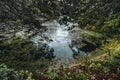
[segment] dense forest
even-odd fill
[[[120,80],[120,0],[0,0],[0,80]]]

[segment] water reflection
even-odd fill
[[[47,30],[42,33],[41,36],[35,36],[37,37],[33,39],[33,40],[37,46],[40,42],[46,43],[50,48],[54,50],[54,54],[56,57],[56,59],[61,58],[69,58],[69,59],[73,58],[74,53],[79,51],[77,49],[76,47],[72,45],[72,41],[69,35],[69,30],[67,29],[70,29],[73,25],[73,23],[68,22],[68,24],[66,25],[62,24],[62,25],[58,22],[56,21],[58,20],[50,20],[52,21],[48,21],[42,24],[42,26],[45,26]]]
[[[46,25],[44,22],[44,26],[45,24],[48,28],[48,32],[47,33],[51,32],[52,31],[54,32],[50,34],[49,35],[49,39],[50,37],[53,41],[47,44],[50,46],[50,47],[54,49],[54,53],[56,56],[56,58],[66,57],[67,58],[72,58],[73,56],[73,52],[69,46],[70,43],[71,45],[71,39],[69,37],[69,30],[68,32],[66,28],[68,27],[65,25],[61,25],[56,21],[54,21],[54,24],[49,23],[51,24],[49,25],[47,24],[49,24],[47,21]],[[50,26],[55,28],[53,28],[54,30],[49,29]]]

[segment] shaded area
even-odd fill
[[[86,44],[86,45],[80,48],[80,50],[84,51],[85,52],[90,52],[94,50],[99,47],[100,47],[100,43],[96,43],[95,45],[91,43],[84,40],[82,42]]]

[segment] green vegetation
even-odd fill
[[[120,0],[0,0],[0,80],[120,80]],[[55,56],[53,55],[54,50],[50,50],[48,45],[43,43],[39,43],[39,47],[34,45],[34,44],[30,39],[34,35],[39,32],[40,32],[42,36],[42,32],[46,32],[46,28],[40,24],[46,21],[56,19],[62,24],[67,24],[67,22],[77,23],[80,24],[76,27],[83,29],[82,30],[85,35],[81,35],[85,38],[84,42],[94,45],[94,50],[93,50],[87,54],[83,55],[77,55],[76,60],[78,64],[73,66],[69,66],[68,68],[64,68],[62,65],[59,69],[49,68],[50,64],[52,60]],[[29,30],[30,31],[34,30],[32,36],[27,37],[23,35],[15,34],[20,30],[28,28],[28,33],[27,31],[25,32],[29,34]],[[64,17],[59,20],[57,19],[61,16]],[[81,42],[81,39],[77,39],[78,42]],[[81,46],[81,43],[77,44]],[[80,34],[81,32],[76,33]],[[39,30],[43,29],[43,31]],[[98,43],[99,47],[97,45]]]
[[[15,79],[15,80],[19,80],[23,78],[27,80],[32,80],[33,77],[35,80],[37,80],[37,79],[43,79],[43,80],[66,80],[66,79],[70,79],[70,80],[80,80],[81,79],[81,80],[102,80],[102,79],[109,80],[110,79],[110,80],[119,80],[120,78],[119,75],[120,75],[120,55],[119,55],[120,54],[119,51],[117,52],[116,50],[115,51],[113,51],[113,53],[110,53],[111,55],[108,54],[106,57],[105,56],[102,56],[102,58],[96,58],[96,59],[90,61],[87,61],[87,63],[83,63],[83,64],[74,67],[71,67],[71,68],[66,68],[65,69],[61,67],[59,70],[54,70],[54,69],[49,68],[49,69],[43,72],[37,71],[31,73],[26,71],[23,71],[23,74],[21,75],[20,73],[17,75],[17,78],[19,78],[19,79]],[[16,76],[15,76],[16,74],[15,73],[16,71],[14,71],[12,69],[13,73],[11,73],[12,74],[6,77],[6,75],[12,70],[10,70],[6,68],[5,64],[3,68],[3,64],[1,66],[2,68],[0,68],[0,71],[3,70],[4,72],[1,72],[4,73],[4,74],[2,74],[2,76],[1,76],[2,78],[9,78],[10,77],[11,78],[11,76],[13,76],[12,79],[16,78]],[[25,78],[22,75],[27,75],[28,77],[25,77]],[[119,47],[119,50],[120,50],[120,47]],[[21,77],[19,77],[20,75]],[[22,71],[19,71],[22,72]],[[120,45],[119,45],[120,46]],[[118,50],[118,49],[117,49]],[[107,53],[106,53],[107,54]],[[5,75],[4,74],[5,74]],[[33,74],[33,75],[32,75]],[[4,75],[4,76],[3,75]],[[28,79],[29,78],[29,79]]]
[[[109,52],[103,54],[103,55],[93,58],[90,60],[89,60],[85,63],[83,63],[79,65],[69,68],[62,68],[58,70],[51,70],[51,74],[55,74],[57,73],[56,77],[54,76],[54,80],[58,80],[56,79],[63,80],[69,79],[72,80],[81,80],[79,79],[84,80],[103,80],[101,79],[110,80],[108,79],[113,80],[118,80],[120,79],[119,74],[120,76],[120,54],[119,56],[120,52],[119,54],[120,46],[120,44],[116,44],[118,45],[115,44],[117,43],[112,41],[112,44],[110,42],[109,46],[106,47],[109,48],[110,46],[114,44],[115,45],[114,47],[115,49],[114,50],[110,49],[110,53],[107,53]],[[53,78],[50,74],[46,74],[48,75],[47,77],[48,79],[50,75],[52,78],[49,79],[52,80]],[[116,46],[118,48],[115,48]],[[104,55],[105,54],[107,55]]]
[[[30,40],[15,38],[13,38],[9,40],[1,40],[0,49],[1,52],[0,57],[0,61],[1,61],[0,63],[4,63],[10,66],[11,67],[18,69],[40,69],[45,67],[49,65],[49,64],[48,60],[50,60],[54,57],[52,53],[53,52],[51,52],[47,49],[47,45],[45,44],[40,44],[42,45],[38,47],[40,48],[36,49],[36,48],[33,43],[34,42],[28,41]],[[49,56],[50,54],[52,56]],[[48,56],[46,56],[47,54]]]
[[[16,71],[10,68],[6,68],[8,67],[4,64],[1,64],[0,67],[0,79],[3,80],[33,80],[32,77],[33,74],[30,72],[26,70],[24,71],[25,70],[17,71]]]

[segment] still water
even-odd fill
[[[71,49],[69,45],[71,45],[71,40],[69,36],[69,33],[68,28],[72,27],[72,23],[68,23],[67,25],[62,25],[60,24],[55,20],[51,21],[49,21],[42,24],[42,25],[47,27],[47,31],[44,33],[42,34],[47,36],[51,39],[53,40],[47,44],[49,45],[49,46],[54,49],[54,53],[57,59],[58,58],[64,57],[68,58],[72,58],[73,56],[73,52],[72,47]],[[73,49],[77,50],[76,49],[75,46]]]

